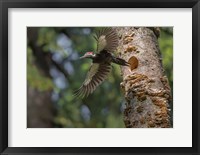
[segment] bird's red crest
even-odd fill
[[[93,52],[87,52],[84,54],[89,55],[93,55]]]

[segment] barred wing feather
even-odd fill
[[[106,63],[101,64],[95,63],[93,63],[90,68],[88,72],[85,80],[80,88],[74,92],[74,95],[77,97],[86,97],[93,92],[96,88],[98,86],[107,78],[109,73],[111,72],[112,66],[110,64]]]
[[[114,52],[118,46],[118,36],[116,32],[116,30],[114,30],[114,29],[110,27],[111,28],[103,28],[95,34],[97,35],[95,36],[94,37],[97,42],[97,52],[99,52],[103,50],[105,50],[109,52]]]

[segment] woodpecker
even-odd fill
[[[114,52],[118,46],[119,40],[118,41],[118,36],[115,29],[111,28],[100,28],[102,29],[95,33],[94,39],[96,40],[97,44],[96,54],[93,52],[87,52],[79,59],[87,58],[92,59],[92,63],[85,79],[85,80],[79,89],[74,92],[75,97],[82,97],[82,98],[86,97],[93,92],[96,88],[98,86],[106,79],[111,71],[112,68],[111,63],[113,63],[124,66],[129,66],[129,63],[122,59],[114,56]]]

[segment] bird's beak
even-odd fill
[[[81,57],[78,58],[81,59],[85,58],[85,56],[81,56]]]

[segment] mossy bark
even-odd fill
[[[120,27],[115,29],[117,29],[120,39],[120,44],[118,50],[118,55],[122,58],[131,63],[131,67],[121,67],[122,74],[123,78],[123,82],[121,83],[121,87],[124,91],[125,98],[126,104],[124,111],[124,122],[126,127],[137,128],[167,128],[172,127],[170,116],[171,112],[170,111],[169,106],[172,101],[171,96],[171,90],[169,85],[168,80],[164,73],[161,56],[158,43],[159,30],[156,28],[134,27]]]

